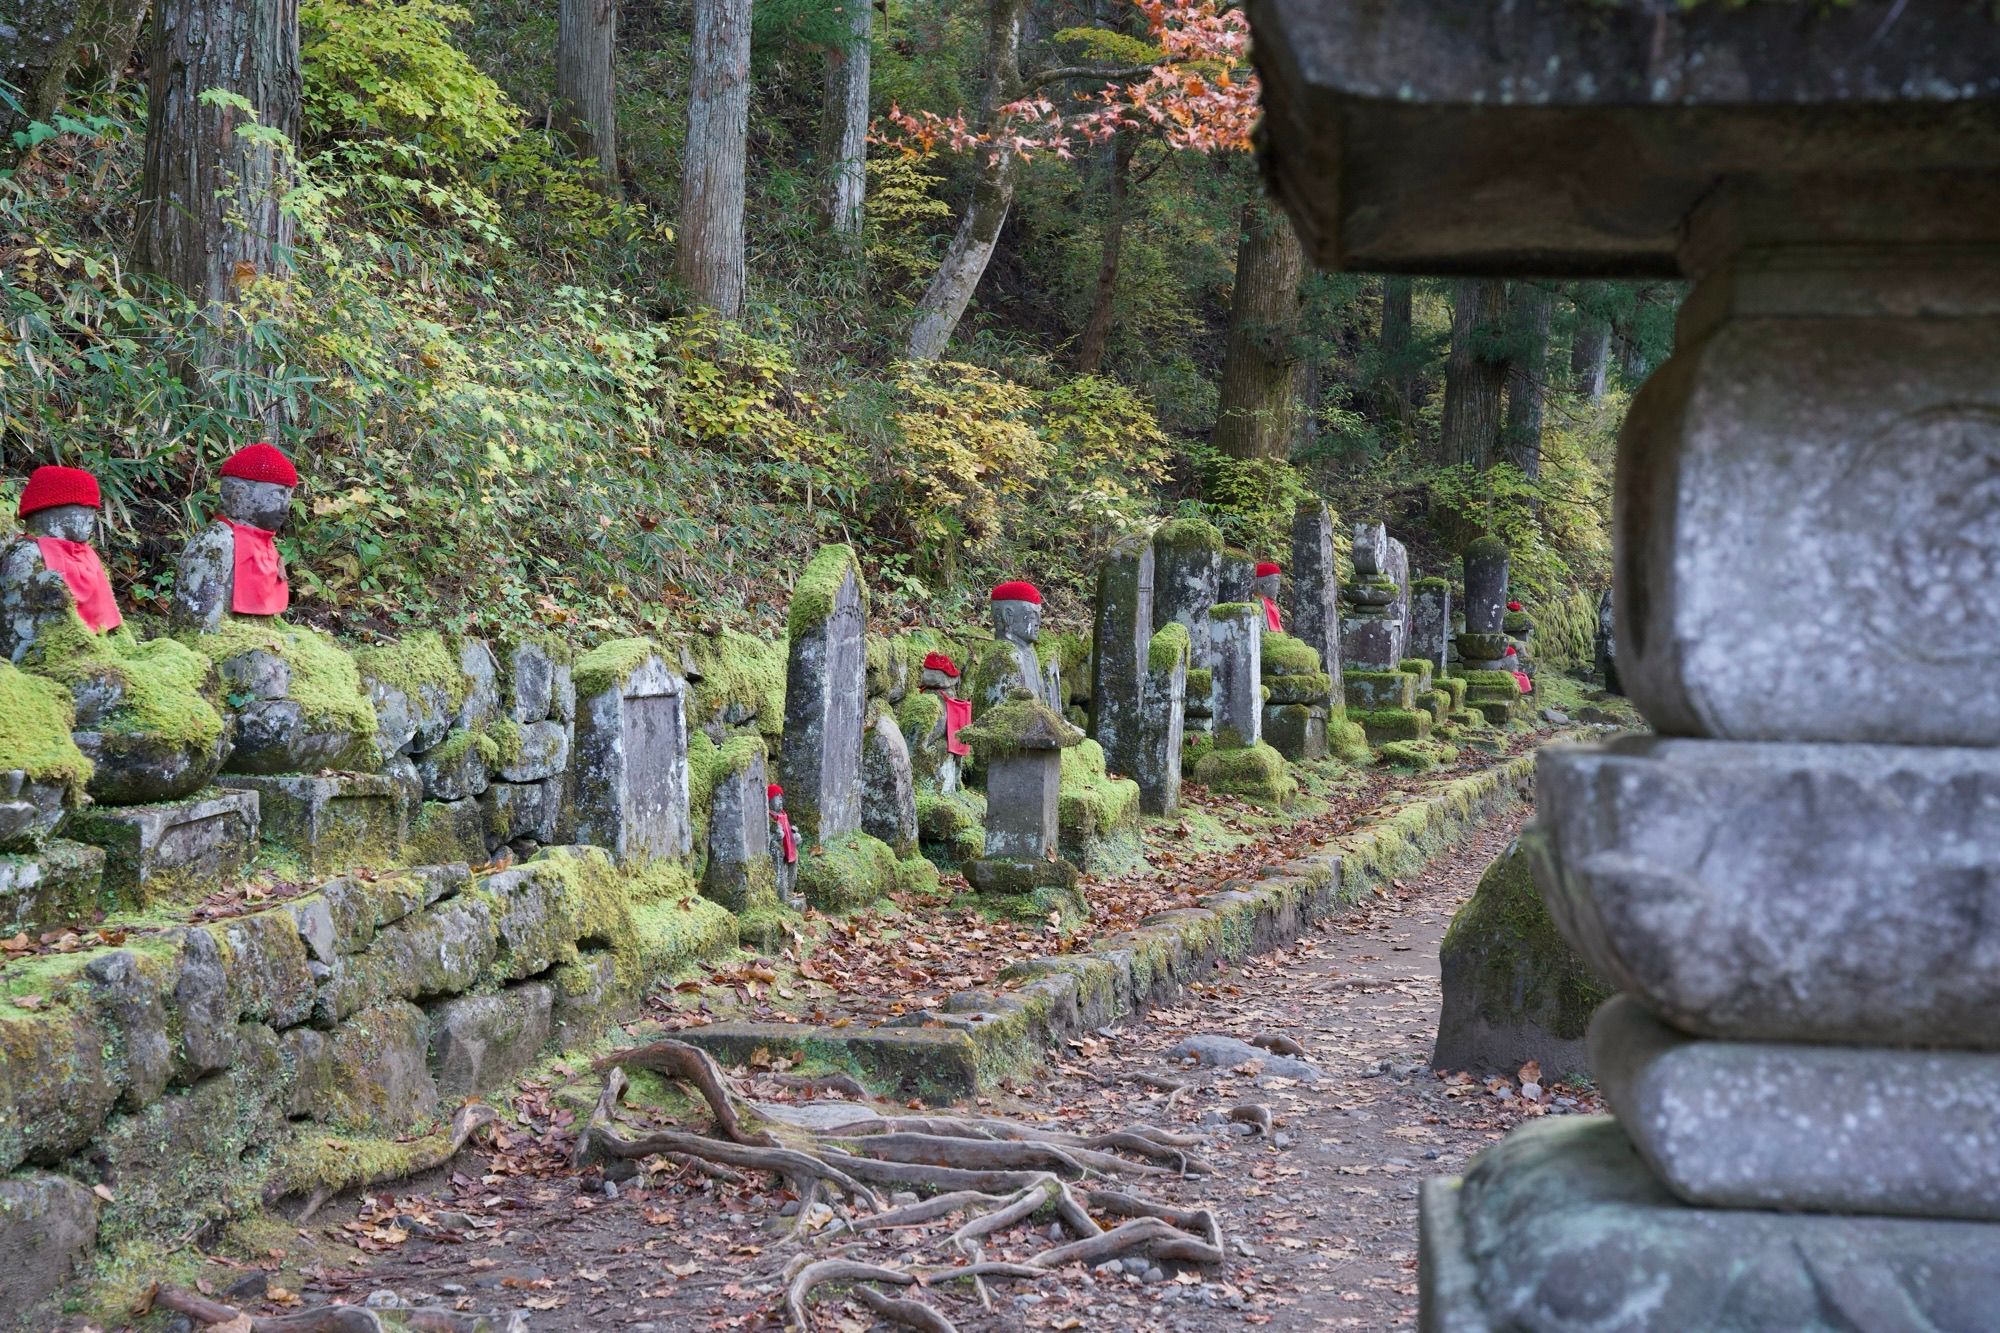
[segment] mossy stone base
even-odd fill
[[[1383,764],[1413,772],[1428,771],[1454,762],[1458,756],[1456,748],[1437,739],[1387,742],[1380,747],[1379,758]]]
[[[1417,676],[1399,671],[1374,671],[1348,670],[1343,672],[1344,698],[1348,708],[1364,711],[1407,710],[1415,706]]]
[[[1266,701],[1271,704],[1323,704],[1330,698],[1332,691],[1332,678],[1325,673],[1314,672],[1305,674],[1263,677],[1263,682],[1266,692]]]
[[[989,907],[1009,916],[1028,921],[1046,920],[1053,911],[1064,927],[1082,924],[1089,919],[1088,905],[1081,892],[1079,871],[1067,860],[1035,861],[983,856],[964,865],[964,876]]]
[[[1528,857],[1517,842],[1488,868],[1470,900],[1456,914],[1440,946],[1443,999],[1433,1065],[1439,1069],[1513,1072],[1530,1059],[1539,1062],[1547,1081],[1588,1070],[1584,1037],[1592,1013],[1611,993],[1561,936],[1533,881]]]
[[[917,803],[920,850],[924,856],[940,866],[956,867],[983,854],[986,800],[980,792],[963,788],[943,794],[930,784],[920,783],[917,792]]]
[[[1122,875],[1141,869],[1145,864],[1139,831],[1140,793],[1136,781],[1107,776],[1104,752],[1095,740],[1086,740],[1062,753],[1059,795],[1059,838],[1062,857],[1076,864],[1084,873],[1096,876]]]
[[[1289,804],[1297,794],[1297,784],[1284,757],[1270,745],[1261,743],[1245,748],[1215,747],[1202,755],[1194,767],[1194,780],[1213,791],[1238,795],[1283,806]]]
[[[1263,740],[1290,761],[1303,762],[1325,758],[1328,753],[1327,709],[1315,704],[1274,702],[1264,706],[1262,724]]]
[[[0,854],[0,934],[33,933],[89,919],[104,905],[101,888],[106,858],[103,848],[54,838],[39,849],[30,853]]]
[[[1351,714],[1351,719],[1361,725],[1371,745],[1378,746],[1388,742],[1402,740],[1423,740],[1429,736],[1434,724],[1432,713],[1411,709],[1385,709]]]
[[[259,797],[255,792],[211,790],[180,801],[133,807],[98,806],[71,817],[68,829],[78,841],[104,848],[105,902],[142,908],[159,902],[193,902],[233,884],[256,851],[259,833]]]
[[[293,854],[310,874],[325,876],[363,867],[380,868],[409,863],[403,857],[408,815],[404,790],[391,778],[373,773],[319,776],[226,774],[216,784],[228,790],[254,791],[258,796],[262,840]],[[469,859],[484,860],[477,801],[468,801],[479,852]],[[429,864],[467,857],[418,857]]]
[[[897,887],[899,864],[893,849],[878,839],[858,831],[822,845],[801,848],[798,861],[797,891],[812,905],[830,913],[843,913],[866,907]]]

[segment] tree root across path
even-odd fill
[[[784,1272],[786,1316],[800,1330],[810,1330],[809,1300],[816,1288],[840,1286],[877,1317],[926,1333],[953,1333],[954,1325],[939,1309],[909,1295],[891,1295],[868,1283],[912,1290],[969,1280],[985,1304],[985,1279],[1038,1280],[1069,1264],[1096,1265],[1133,1255],[1164,1264],[1219,1265],[1226,1257],[1219,1222],[1207,1209],[1185,1209],[1088,1184],[1091,1180],[1209,1174],[1214,1168],[1192,1152],[1201,1140],[1139,1123],[1099,1135],[1078,1135],[997,1118],[881,1115],[858,1103],[852,1121],[812,1129],[760,1111],[735,1089],[712,1058],[696,1047],[669,1040],[608,1055],[596,1063],[606,1080],[572,1157],[574,1166],[663,1155],[716,1167],[762,1171],[782,1178],[800,1201],[788,1245],[814,1243],[806,1218],[823,1199],[835,1210],[822,1239],[888,1229],[914,1229],[964,1216],[955,1229],[913,1249],[939,1261],[887,1264],[800,1255]],[[708,1135],[667,1129],[627,1140],[613,1129],[629,1066],[677,1079],[701,1094],[716,1122]],[[1022,1263],[986,1260],[979,1242],[1044,1213],[1075,1239],[1047,1248]],[[931,1192],[931,1197],[887,1208],[875,1187]],[[1096,1217],[1123,1219],[1107,1230]]]
[[[218,1333],[388,1333],[392,1330],[410,1330],[414,1333],[517,1333],[527,1327],[524,1317],[471,1314],[430,1307],[381,1309],[339,1305],[275,1316],[249,1316],[230,1305],[173,1287],[157,1286],[149,1293],[148,1308],[177,1312]]]

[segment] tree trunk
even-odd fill
[[[830,229],[837,235],[856,239],[861,235],[865,213],[867,135],[870,91],[872,0],[837,0],[837,5],[846,7],[848,41],[827,50],[823,132],[832,165],[828,214]]]
[[[1622,319],[1614,322],[1612,339],[1617,351],[1620,373],[1629,385],[1635,386],[1644,379],[1647,369],[1644,354],[1631,319]]]
[[[1383,301],[1378,351],[1381,409],[1384,419],[1407,425],[1414,415],[1411,399],[1412,377],[1410,372],[1413,299],[1413,280],[1406,276],[1391,276],[1384,280]]]
[[[1537,282],[1522,280],[1513,282],[1509,300],[1507,348],[1507,404],[1503,443],[1505,457],[1532,479],[1539,479],[1541,468],[1541,443],[1545,401],[1548,346],[1554,299],[1550,287]]]
[[[943,353],[986,268],[1009,210],[1015,187],[1017,159],[1010,150],[998,146],[977,151],[979,172],[972,198],[936,274],[919,301],[905,353],[912,360],[934,360]],[[999,108],[1017,100],[1021,91],[1019,52],[1022,23],[1028,0],[989,0],[986,83],[982,106],[982,124],[991,129]]]
[[[557,88],[553,122],[580,158],[595,160],[601,187],[608,194],[618,190],[614,64],[618,0],[561,0],[556,63]]]
[[[1139,141],[1136,134],[1126,129],[1113,137],[1106,207],[1101,241],[1100,260],[1091,310],[1079,344],[1077,368],[1082,374],[1096,374],[1101,369],[1112,322],[1122,236],[1127,221],[1130,172]]]
[[[1259,199],[1244,206],[1227,339],[1219,389],[1219,412],[1212,443],[1226,455],[1238,459],[1287,457],[1292,440],[1294,371],[1300,308],[1299,289],[1304,271],[1303,250],[1287,217]]]
[[[1609,319],[1578,304],[1571,351],[1570,368],[1572,390],[1593,404],[1601,401],[1606,388],[1611,332]]]
[[[731,320],[740,316],[746,288],[744,222],[751,0],[695,0],[691,49],[692,64],[687,136],[683,151],[678,272],[698,303]]]
[[[13,15],[0,28],[12,41],[0,70],[0,79],[16,88],[23,108],[18,115],[0,101],[0,140],[32,121],[47,121],[62,104],[71,72],[82,65],[114,76],[128,61],[148,4],[145,0],[16,0]]]
[[[293,225],[279,205],[293,178],[292,160],[282,148],[243,137],[237,130],[253,123],[241,110],[201,102],[202,93],[216,88],[249,101],[258,122],[295,140],[299,128],[301,81],[297,0],[159,0],[154,9],[150,63],[149,110],[142,189],[136,220],[134,265],[180,288],[226,330],[220,343],[242,349],[245,339],[227,330],[230,302],[251,280],[289,268]]]
[[[1461,278],[1454,283],[1451,341],[1447,363],[1441,434],[1444,462],[1463,463],[1483,470],[1492,463],[1502,424],[1502,399],[1507,367],[1504,357],[1504,324],[1506,316],[1506,285],[1502,280]]]

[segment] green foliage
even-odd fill
[[[432,0],[302,0],[300,11],[304,119],[310,137],[383,138],[432,145],[454,160],[495,151],[511,141],[518,131],[521,114],[492,79],[483,74],[452,44],[450,28],[469,19],[465,6]]]

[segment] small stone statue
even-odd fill
[[[297,471],[283,453],[266,442],[240,449],[222,466],[221,514],[189,542],[180,559],[174,594],[173,617],[177,630],[214,633],[229,615],[278,616],[289,607],[289,588],[282,559],[273,540],[288,518],[291,498],[298,481]]]
[[[962,782],[962,758],[970,754],[970,747],[960,736],[960,731],[972,722],[972,701],[957,696],[954,691],[958,686],[961,672],[952,658],[942,652],[930,652],[925,657],[919,679],[919,688],[938,694],[943,710],[935,730],[922,743],[934,746],[941,740],[945,753],[938,767],[939,791],[948,793],[958,790]]]
[[[122,619],[103,567],[93,545],[101,501],[99,484],[89,471],[61,466],[44,466],[33,470],[16,511],[27,529],[26,536],[9,544],[0,555],[0,648],[10,663],[21,663],[44,632],[64,621],[72,607],[89,630],[100,634],[121,626]]]
[[[999,583],[992,591],[989,602],[994,632],[1011,651],[1017,681],[1008,681],[1001,691],[1003,699],[1007,688],[1017,686],[1030,690],[1037,699],[1060,712],[1062,700],[1059,681],[1052,672],[1046,677],[1034,645],[1038,641],[1042,614],[1040,593],[1033,584],[1022,580]]]
[[[1279,595],[1282,569],[1277,563],[1267,561],[1256,564],[1251,593],[1261,602],[1265,617],[1266,629],[1271,632],[1283,632],[1283,624],[1277,601]]]
[[[796,889],[798,848],[797,833],[786,810],[783,785],[772,783],[767,786],[767,801],[774,834],[769,845],[776,877],[777,892],[781,902],[787,906],[798,906]]]

